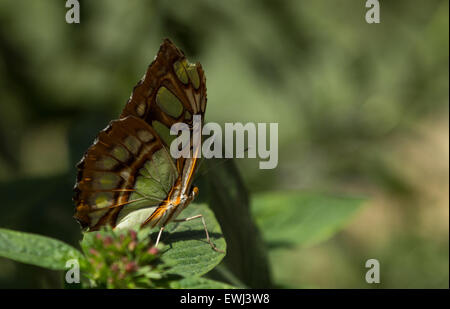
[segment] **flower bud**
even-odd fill
[[[114,263],[111,265],[111,270],[112,272],[116,272],[120,269],[119,268],[118,264]]]
[[[130,262],[125,265],[125,268],[126,272],[132,272],[136,271],[138,267],[136,263],[133,261]]]
[[[132,240],[136,240],[137,238],[137,233],[133,230],[128,231],[130,232],[130,235]]]
[[[90,254],[96,256],[100,255],[99,254],[99,253],[96,249],[92,248],[90,248],[89,251]]]
[[[156,247],[152,247],[148,249],[147,253],[153,255],[157,255],[159,253],[159,249],[156,248]]]
[[[131,251],[132,251],[136,248],[137,244],[137,242],[133,240],[133,241],[130,242],[128,246],[128,250]]]
[[[105,247],[110,245],[114,242],[113,241],[112,237],[108,236],[103,240],[103,244]]]

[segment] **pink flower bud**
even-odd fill
[[[128,246],[128,250],[131,251],[132,251],[136,248],[137,242],[135,241],[131,241]]]
[[[104,264],[101,262],[99,262],[95,264],[95,267],[97,271],[100,271],[103,267]]]
[[[126,272],[133,272],[137,270],[138,268],[137,264],[133,261],[130,262],[125,265],[125,268]]]
[[[152,247],[148,249],[147,253],[153,255],[157,255],[159,253],[159,249],[156,248],[156,247]]]
[[[110,245],[114,242],[113,241],[112,237],[108,236],[104,239],[103,244],[105,247]]]
[[[137,233],[133,230],[128,231],[130,232],[130,235],[132,240],[136,240],[137,236]]]
[[[112,272],[116,272],[120,269],[119,268],[118,264],[115,263],[111,265],[111,270]]]

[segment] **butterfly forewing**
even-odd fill
[[[144,119],[148,123],[153,126],[162,137],[168,137],[168,131],[172,125],[178,122],[183,122],[192,125],[193,114],[201,115],[203,120],[207,100],[206,96],[205,75],[200,63],[192,64],[188,62],[182,51],[177,48],[170,40],[166,39],[161,46],[156,58],[148,68],[146,73],[139,83],[135,87],[120,117],[122,118],[131,115]],[[170,140],[163,139],[167,146],[170,142]]]

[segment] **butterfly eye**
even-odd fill
[[[196,187],[193,187],[192,192],[193,193],[191,193],[193,197],[197,196],[199,192],[199,191],[198,187],[194,186]]]

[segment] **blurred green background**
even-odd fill
[[[329,288],[449,288],[449,87],[448,1],[381,1],[381,24],[365,23],[365,1],[277,1],[273,0],[249,1],[179,1],[109,0],[81,1],[81,24],[66,24],[64,0],[1,0],[0,5],[0,191],[2,196],[0,226],[50,236],[76,244],[80,237],[79,225],[73,219],[72,190],[76,174],[74,166],[100,130],[119,115],[133,88],[153,59],[163,38],[170,37],[192,60],[201,61],[206,73],[208,94],[207,122],[279,122],[279,166],[273,170],[258,170],[258,160],[236,160],[250,193],[272,190],[297,190],[327,192],[368,197],[368,201],[344,230],[330,240],[310,248],[278,251],[271,258],[276,260],[272,276],[282,286]],[[54,273],[0,258],[0,287],[55,287],[60,279]],[[381,284],[377,286],[366,284],[364,262],[370,258],[379,259],[381,266]]]

